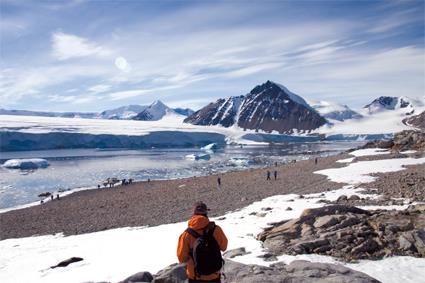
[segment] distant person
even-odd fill
[[[275,167],[279,166],[278,165],[278,162],[275,162]]]
[[[61,199],[60,198],[59,194],[57,194],[56,197],[57,200]]]
[[[54,198],[54,195],[52,194],[50,196],[52,202]]]
[[[217,179],[217,183],[220,188],[221,185],[221,179],[219,176]]]
[[[271,180],[271,176],[270,178],[271,175],[271,172],[269,171],[267,171],[267,178],[265,179],[270,180]]]
[[[128,184],[132,184],[133,180],[131,177],[128,182]]]
[[[101,186],[100,185],[99,183],[97,186],[97,187],[99,190]]]
[[[148,183],[151,181],[149,177],[147,180]]]
[[[277,171],[275,169],[274,174],[274,180],[277,180]]]
[[[316,166],[318,163],[318,157],[317,158],[316,156],[314,161]]]
[[[121,184],[122,185],[126,185],[126,179],[122,179]]]
[[[228,240],[220,226],[216,225],[214,222],[210,222],[207,214],[209,210],[204,202],[196,202],[193,215],[188,222],[188,228],[179,236],[177,251],[177,256],[180,263],[186,263],[186,272],[189,282],[221,282],[221,275],[220,271],[223,265],[223,260],[220,252],[227,249]]]

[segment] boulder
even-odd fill
[[[243,247],[235,249],[227,251],[223,254],[224,259],[225,258],[233,258],[239,256],[245,255],[248,254],[245,249],[246,248]]]
[[[146,271],[142,271],[144,272],[139,272],[127,278],[122,281],[119,282],[122,283],[137,283],[148,282],[152,282],[153,280],[153,278],[152,274]]]
[[[154,280],[151,282],[158,283],[182,283],[187,281],[186,269],[186,265],[184,264],[173,264],[160,271],[154,276]]]

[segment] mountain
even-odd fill
[[[197,125],[220,125],[225,127],[229,127],[236,124],[238,126],[245,129],[262,130],[267,132],[276,131],[280,133],[291,133],[295,130],[308,131],[315,129],[326,123],[326,120],[309,105],[304,99],[290,91],[282,85],[269,81],[265,83],[257,86],[244,96],[231,97],[227,99],[220,99],[197,111],[183,121]]]
[[[189,116],[193,114],[195,111],[189,108],[173,108],[173,110],[177,113],[185,116]]]
[[[411,126],[419,128],[423,130],[425,130],[425,111],[423,111],[423,112],[417,115],[407,118],[406,117],[403,121],[403,123],[409,126]]]
[[[229,127],[233,125],[236,121],[235,119],[239,110],[241,104],[245,97],[243,96],[236,97],[231,97],[227,99],[219,99],[215,102],[209,104],[203,108],[195,112],[183,121],[185,122],[197,125],[220,125],[225,127]]]
[[[311,106],[321,115],[325,118],[327,119],[331,119],[340,121],[344,121],[350,119],[358,119],[363,117],[362,115],[356,112],[351,109],[346,105],[325,101],[308,101]]]
[[[30,116],[51,117],[55,117],[76,118],[96,118],[98,117],[98,113],[93,113],[87,112],[89,113],[75,112],[54,112],[40,111],[18,110],[12,110],[0,109],[0,115],[7,115],[26,116]]]
[[[406,115],[409,115],[414,113],[416,107],[421,107],[425,105],[422,101],[403,96],[397,97],[382,96],[372,101],[370,104],[363,107],[369,114],[373,114],[384,111],[389,110],[394,110],[403,109]]]
[[[178,115],[174,110],[170,108],[160,101],[156,99],[152,104],[145,108],[142,112],[138,113],[135,117],[131,118],[134,120],[152,121],[156,121],[161,119],[165,116],[169,114],[173,114]]]
[[[119,120],[131,119],[136,116],[139,113],[146,109],[149,106],[135,105],[127,105],[129,106],[124,106],[117,108],[109,110],[106,110],[100,113],[100,117],[104,119],[121,119]]]

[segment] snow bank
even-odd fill
[[[367,183],[372,182],[377,178],[368,175],[374,173],[383,173],[400,171],[406,169],[402,166],[409,165],[421,164],[425,163],[425,158],[420,158],[416,159],[412,158],[399,158],[397,159],[378,160],[370,161],[362,161],[350,164],[346,167],[338,168],[327,169],[314,172],[314,173],[319,174],[326,175],[328,179],[334,182],[352,184]]]
[[[175,254],[178,237],[188,225],[184,222],[153,227],[123,228],[87,234],[65,237],[61,235],[40,236],[17,239],[11,239],[0,241],[0,282],[61,282],[65,283],[69,282],[106,281],[117,282],[139,271],[146,270],[154,273],[168,265],[177,261]],[[224,218],[211,219],[222,227],[229,239],[229,250],[241,247],[245,247],[250,254],[233,258],[242,263],[269,265],[276,262],[268,262],[258,257],[266,252],[262,247],[261,242],[255,238],[258,233],[270,223],[298,217],[305,208],[319,207],[323,205],[319,200],[336,200],[339,196],[358,194],[360,190],[347,186],[341,189],[321,194],[310,194],[301,199],[295,194],[275,196],[264,199],[238,211],[226,214]],[[360,261],[356,264],[343,264],[351,268],[364,272],[385,282],[420,282],[423,277],[423,260],[409,257],[394,257],[386,260],[374,261],[372,266],[369,261]],[[330,256],[304,255],[292,256],[286,255],[278,258],[279,261],[289,262],[299,259],[336,263]],[[83,261],[75,263],[63,268],[50,269],[49,267],[73,256],[83,257]],[[251,212],[262,213],[261,217]],[[266,206],[272,210],[263,210]],[[287,207],[293,210],[287,211]]]
[[[32,169],[45,168],[49,166],[49,164],[47,160],[39,158],[35,158],[31,159],[11,159],[6,161],[2,166],[6,168],[27,170]]]
[[[368,148],[366,149],[362,149],[353,151],[348,154],[355,156],[356,157],[368,156],[375,155],[381,155],[390,154],[390,153],[388,149],[372,148]]]

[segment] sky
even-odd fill
[[[302,1],[198,1],[74,0],[64,1],[0,0],[0,108],[53,111],[100,111],[130,104],[147,105],[158,99],[173,107],[190,107],[196,110],[217,99],[246,94],[257,85],[269,80],[285,85],[291,91],[309,100],[325,100],[345,104],[356,110],[380,96],[394,96],[425,97],[425,71],[424,0],[367,1],[322,1],[316,0]]]

